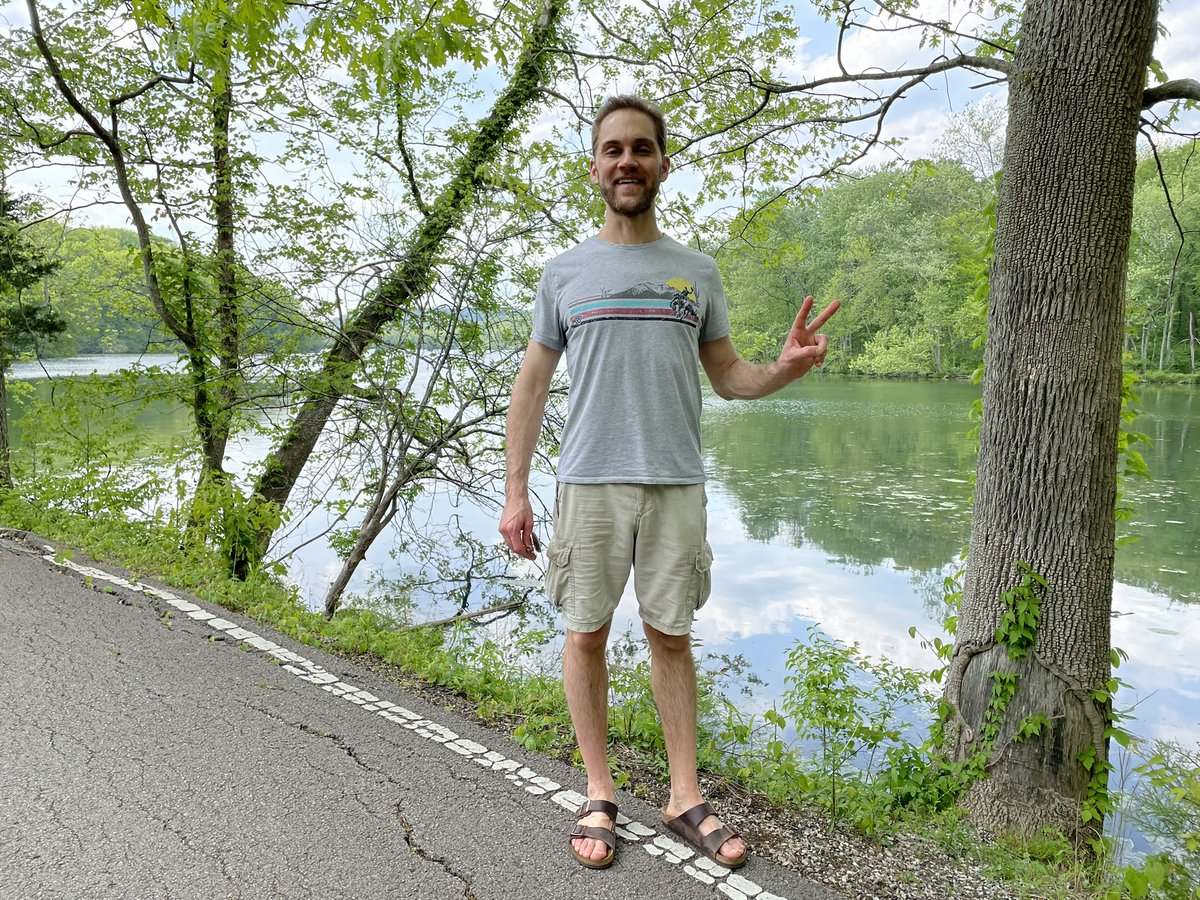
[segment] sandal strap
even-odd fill
[[[583,838],[588,838],[602,841],[610,850],[615,849],[616,843],[615,835],[611,829],[595,826],[587,826],[580,824],[575,827],[568,837],[568,841],[572,841]]]
[[[714,809],[706,802],[702,802],[680,814],[676,819],[685,824],[698,831],[701,823],[710,816],[715,815]]]
[[[700,846],[712,855],[717,855],[722,845],[731,838],[739,837],[740,833],[726,825],[722,824],[712,832],[703,835],[699,832],[701,823],[710,816],[716,816],[715,811],[708,802],[702,802],[680,814],[675,820],[691,829],[699,840]]]
[[[618,812],[618,807],[614,802],[598,799],[596,800],[589,800],[582,804],[577,814],[577,818],[581,818],[592,813],[602,813],[608,816],[615,825]]]
[[[727,826],[723,825],[712,832],[702,837],[702,844],[705,850],[714,855],[718,854],[722,845],[731,838],[738,837],[740,834]]]

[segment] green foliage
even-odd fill
[[[1019,724],[1013,738],[1017,742],[1040,736],[1044,730],[1050,727],[1050,723],[1043,713],[1038,712],[1024,717]]]
[[[151,407],[134,377],[120,379],[92,376],[65,379],[51,390],[21,396],[23,422],[38,423],[36,432],[14,443],[13,464],[23,491],[46,508],[85,516],[148,518],[157,501],[169,495],[179,457],[174,448],[151,445],[139,417]]]
[[[1167,854],[1153,854],[1140,865],[1123,867],[1117,873],[1117,882],[1105,894],[1106,900],[1146,900],[1151,897],[1160,900],[1193,900],[1200,895],[1200,887],[1182,864]]]
[[[774,710],[765,717],[773,731],[757,767],[768,779],[779,781],[772,792],[780,797],[782,787],[798,790],[828,806],[834,819],[845,817],[862,831],[871,832],[887,827],[890,819],[902,811],[942,809],[958,792],[958,776],[942,759],[930,753],[930,745],[915,745],[907,735],[914,724],[903,717],[924,714],[932,719],[935,704],[925,675],[883,659],[876,660],[862,654],[857,645],[845,646],[810,627],[805,639],[788,654],[787,688],[781,704],[788,720]],[[799,740],[815,743],[818,751],[814,769],[808,771],[795,757],[795,749],[784,746],[779,733],[789,720]]]
[[[1140,400],[1135,389],[1141,378],[1134,372],[1124,371],[1122,381],[1120,425],[1118,432],[1118,446],[1117,495],[1114,510],[1114,517],[1118,523],[1130,521],[1134,511],[1126,496],[1125,486],[1130,478],[1151,479],[1151,475],[1140,448],[1151,445],[1151,438],[1146,434],[1134,429],[1134,424],[1138,416]],[[1117,547],[1137,539],[1136,535],[1124,534],[1118,536],[1116,543]],[[1128,353],[1124,356],[1128,365],[1130,357]]]
[[[261,555],[258,549],[258,536],[264,532],[273,533],[284,520],[283,512],[276,505],[256,496],[245,497],[230,477],[210,472],[202,481],[186,510],[188,518],[187,533],[189,540],[200,540],[211,544],[227,562],[231,574],[244,578],[247,571],[259,563]],[[283,574],[281,565],[274,574]]]
[[[1140,372],[1161,371],[1195,374],[1195,347],[1188,338],[1196,316],[1200,313],[1200,255],[1191,237],[1200,227],[1200,174],[1193,162],[1195,141],[1160,149],[1157,154],[1144,154],[1135,173],[1134,211],[1127,286],[1127,365]]]
[[[995,634],[996,641],[1005,645],[1010,659],[1015,660],[1022,658],[1035,645],[1040,620],[1043,595],[1049,587],[1045,579],[1024,562],[1018,561],[1016,566],[1020,576],[1019,582],[1000,596],[1005,608]]]
[[[25,295],[25,291],[52,274],[57,267],[56,261],[23,231],[23,221],[30,213],[27,199],[11,196],[0,182],[0,375],[16,354],[37,346],[41,341],[58,336],[65,330],[66,324],[56,310],[39,300],[35,301]],[[4,402],[4,395],[0,391],[0,403]]]
[[[729,250],[720,258],[729,298],[733,342],[749,359],[773,359],[805,294],[842,300],[842,309],[826,328],[833,349],[829,369],[884,375],[965,374],[979,364],[979,351],[971,345],[978,330],[974,293],[975,271],[971,264],[983,242],[988,220],[978,212],[991,201],[992,181],[976,177],[955,161],[882,167],[859,179],[839,181],[810,196],[757,215],[752,242]]]
[[[1131,821],[1158,851],[1140,864],[1122,867],[1115,874],[1116,881],[1106,895],[1113,900],[1123,897],[1173,900],[1200,897],[1200,748],[1188,749],[1176,741],[1157,740],[1148,745],[1145,760],[1136,770],[1141,777],[1132,800]]]

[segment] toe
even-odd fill
[[[723,843],[719,849],[719,854],[729,860],[737,860],[742,858],[746,851],[746,845],[740,837],[733,837]],[[701,825],[702,834],[708,834],[722,826],[723,822],[717,816],[708,816]]]
[[[746,851],[746,847],[743,841],[739,838],[732,838],[721,845],[720,854],[724,857],[731,860],[736,860],[742,858]]]

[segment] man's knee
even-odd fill
[[[604,651],[606,647],[610,625],[608,623],[596,631],[586,632],[581,632],[568,629],[566,633],[566,651],[586,654],[593,654]]]
[[[692,640],[690,632],[680,635],[667,634],[643,622],[643,628],[650,645],[651,653],[681,653],[686,651],[690,652]]]

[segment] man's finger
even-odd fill
[[[811,310],[812,301],[812,297],[807,297],[798,312],[789,333],[789,337],[794,338],[799,342],[803,343],[802,338],[806,336],[807,329],[806,322],[808,315]]]
[[[819,314],[813,320],[807,327],[810,332],[819,330],[840,308],[840,300],[834,300]]]

